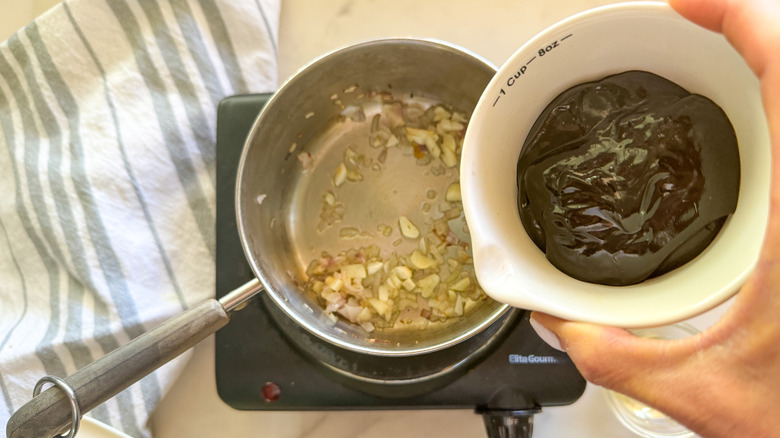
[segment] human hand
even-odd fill
[[[773,151],[770,220],[760,258],[753,274],[740,291],[733,305],[719,322],[697,336],[674,341],[637,338],[626,330],[567,321],[536,312],[531,317],[538,330],[539,324],[551,331],[587,380],[637,399],[666,413],[695,432],[707,438],[762,437],[780,437],[780,416],[776,413],[780,402],[780,0],[670,0],[670,5],[688,19],[711,30],[722,32],[743,57],[761,82],[761,91]]]

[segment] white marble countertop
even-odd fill
[[[320,55],[355,42],[381,37],[408,36],[440,39],[459,45],[480,55],[498,66],[526,41],[549,25],[578,12],[616,1],[594,0],[478,0],[283,0],[279,33],[279,60],[281,81]],[[152,417],[151,424],[155,438],[167,438],[187,436],[220,437],[333,438],[337,437],[370,438],[401,436],[408,438],[427,438],[445,436],[450,438],[486,436],[481,417],[468,410],[292,412],[251,412],[234,410],[222,402],[217,394],[214,373],[214,346],[212,337],[195,348],[187,368]],[[589,384],[582,398],[570,406],[545,408],[543,412],[535,416],[535,438],[571,437],[626,438],[634,436],[619,423],[608,410],[599,388]],[[712,323],[723,311],[723,307],[694,320],[693,324],[702,328]]]

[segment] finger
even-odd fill
[[[679,13],[683,16],[697,24],[715,32],[721,32],[722,28],[723,16],[726,9],[726,0],[669,0],[669,4]]]
[[[620,387],[622,382],[629,377],[622,374],[636,365],[632,355],[646,355],[634,348],[629,355],[626,350],[636,347],[633,334],[621,329],[568,321],[534,311],[531,316],[531,320],[551,331],[557,338],[563,351],[567,353],[585,378],[592,383],[611,388]],[[630,363],[626,363],[624,358],[619,357],[629,358]]]
[[[535,325],[540,325],[551,331],[558,339],[562,348],[570,357],[584,377],[591,382],[642,399],[655,398],[648,391],[658,377],[664,374],[664,370],[677,367],[702,347],[698,342],[691,339],[672,341],[640,338],[623,329],[563,320],[543,313],[533,312],[531,318]]]
[[[780,2],[776,0],[669,0],[670,5],[682,15],[695,23],[714,31],[722,32],[731,43],[744,58],[749,66],[758,76],[762,77],[769,62],[780,56],[778,52],[780,41],[780,28],[777,24],[780,20]]]
[[[695,407],[691,412],[691,406],[698,406],[692,400],[701,388],[711,387],[713,383],[706,373],[701,372],[702,367],[695,364],[697,355],[690,353],[697,348],[691,348],[689,340],[669,341],[640,338],[623,329],[567,321],[534,311],[530,318],[554,333],[560,340],[561,344],[585,379],[595,384],[621,393],[668,413],[674,412],[677,419],[688,426],[703,429]],[[670,387],[675,389],[670,394]]]
[[[734,46],[746,60],[748,64],[761,79],[762,95],[770,133],[770,140],[776,150],[780,147],[780,24],[780,0],[669,0],[671,6],[688,19],[711,30],[722,31]],[[760,305],[766,306],[772,297],[764,296],[762,300],[756,300],[756,294],[762,292],[766,293],[775,290],[777,283],[772,283],[780,277],[780,222],[780,180],[773,183],[770,207],[770,220],[760,260],[751,282],[756,283],[753,287],[743,288],[739,301],[760,301]],[[775,153],[773,159],[773,175],[780,175],[780,154]],[[777,302],[774,307],[780,306]]]

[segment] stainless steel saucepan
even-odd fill
[[[289,317],[317,336],[337,346],[362,353],[383,356],[410,356],[447,348],[481,331],[508,310],[507,306],[489,300],[452,324],[430,324],[424,329],[391,329],[368,332],[359,326],[329,318],[314,297],[301,291],[307,264],[325,249],[333,253],[361,243],[340,238],[336,233],[318,233],[322,188],[331,183],[332,173],[342,159],[346,145],[365,140],[365,133],[352,128],[357,125],[344,121],[344,110],[368,93],[389,93],[400,98],[431,99],[470,113],[496,70],[480,58],[442,42],[401,38],[364,42],[327,54],[296,74],[274,95],[258,117],[245,144],[237,174],[236,213],[242,247],[256,278],[219,300],[209,300],[181,314],[62,380],[73,392],[70,396],[58,388],[47,389],[13,414],[7,426],[8,438],[53,436],[73,429],[74,419],[102,403],[227,324],[231,313],[256,294],[264,290]],[[399,215],[417,215],[427,188],[446,190],[436,178],[423,174],[411,164],[408,170],[384,171],[377,181],[354,188],[345,187],[344,199],[350,199],[349,222],[355,224],[396,223]],[[409,242],[380,246],[383,251],[403,251]],[[302,171],[301,152],[313,158]]]

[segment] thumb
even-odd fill
[[[625,394],[646,402],[652,402],[663,396],[671,371],[685,368],[684,364],[700,347],[698,337],[694,337],[676,340],[665,340],[641,338],[624,329],[563,320],[540,312],[532,312],[531,317],[532,324],[543,339],[548,340],[551,345],[558,341],[560,349],[567,353],[585,379],[593,383]]]
[[[531,317],[531,324],[542,339],[553,347],[567,353],[575,364],[582,375],[589,381],[598,385],[608,387],[619,386],[622,379],[621,374],[628,370],[628,365],[622,360],[617,360],[616,355],[626,356],[629,350],[635,355],[638,351],[635,345],[637,338],[628,331],[621,329],[563,320],[540,312],[532,312]]]

